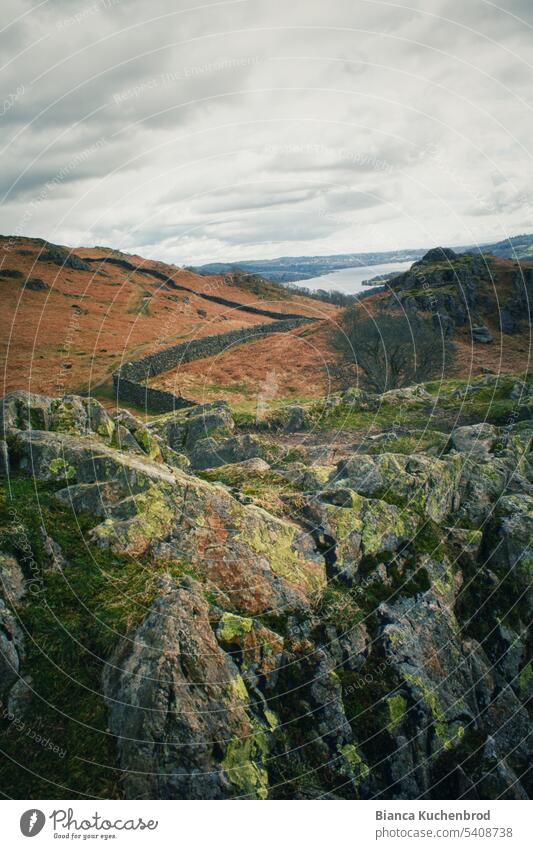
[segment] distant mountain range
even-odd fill
[[[229,263],[219,262],[210,263],[195,267],[194,271],[204,274],[223,274],[239,269],[251,273],[260,275],[266,279],[281,282],[291,282],[313,278],[346,268],[378,265],[387,263],[418,260],[426,253],[427,248],[391,251],[342,254],[337,255],[284,257],[268,260],[255,260],[237,261]],[[499,242],[478,246],[470,245],[454,247],[457,252],[477,252],[490,253],[503,258],[520,259],[533,259],[533,234],[516,236]]]
[[[487,245],[482,246],[482,252],[489,253],[503,258],[512,259],[528,259],[533,260],[533,234],[522,234],[508,239]],[[477,250],[471,246],[463,250]]]
[[[252,260],[228,263],[209,263],[193,269],[203,274],[222,274],[238,269],[251,273],[258,274],[267,279],[279,282],[289,282],[317,277],[346,268],[368,266],[391,262],[414,261],[420,258],[427,252],[423,249],[408,249],[399,251],[359,253],[320,256],[283,257],[270,260]]]

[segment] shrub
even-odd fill
[[[451,342],[438,334],[427,320],[399,314],[381,314],[370,318],[357,304],[345,310],[340,329],[334,332],[334,344],[341,354],[345,365],[356,366],[359,370],[364,384],[369,390],[381,393],[390,389],[400,388],[427,380],[437,375],[449,373],[455,357],[455,348]]]

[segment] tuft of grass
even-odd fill
[[[129,314],[143,315],[147,316],[150,315],[150,306],[152,297],[152,293],[143,289],[138,289],[130,298],[126,312]]]

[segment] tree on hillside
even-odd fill
[[[334,332],[334,346],[341,352],[344,365],[358,368],[364,385],[368,390],[381,393],[388,390],[418,383],[449,372],[453,364],[455,349],[452,343],[436,330],[428,321],[399,314],[388,314],[380,313],[374,317],[364,312],[358,304],[345,311],[340,328]]]

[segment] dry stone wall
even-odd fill
[[[93,258],[87,257],[84,262],[95,263],[101,263],[106,262],[143,275],[150,276],[163,282],[171,288],[191,294],[205,300],[223,305],[241,311],[281,320],[302,318],[301,314],[279,312],[265,308],[244,304],[216,295],[200,292],[177,283],[172,278],[156,269],[136,265],[124,259],[111,257],[101,258]]]
[[[219,334],[198,338],[155,352],[140,359],[125,363],[113,375],[114,388],[117,400],[156,412],[167,412],[184,407],[193,406],[195,402],[165,391],[151,388],[146,384],[151,377],[169,370],[179,365],[198,359],[212,356],[235,344],[242,344],[267,334],[288,331],[314,320],[304,316],[295,316],[278,321],[247,327]]]

